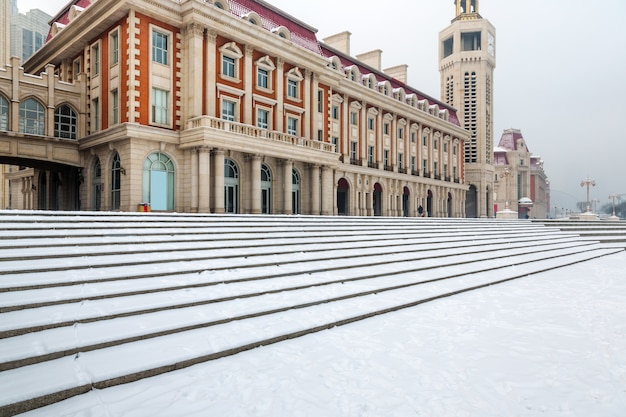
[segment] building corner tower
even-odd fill
[[[450,25],[439,33],[439,63],[442,101],[456,108],[461,124],[469,133],[469,139],[465,144],[465,181],[469,188],[466,200],[466,217],[493,217],[493,196],[495,171],[493,161],[493,74],[495,66],[495,27],[479,14],[479,0],[454,0],[456,14]]]

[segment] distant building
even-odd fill
[[[42,47],[46,39],[49,29],[48,21],[53,17],[38,9],[34,9],[27,12],[25,14],[19,13],[17,6],[17,0],[10,0],[10,29],[11,33],[10,52],[11,56],[16,56],[20,57],[22,61],[26,61],[32,54]]]
[[[550,195],[549,182],[543,166],[543,162],[539,156],[532,155],[520,130],[516,129],[509,129],[504,131],[498,145],[494,151],[494,157],[496,177],[496,205],[498,210],[504,209],[507,202],[509,209],[517,212],[519,218],[531,218],[544,219],[550,216]]]

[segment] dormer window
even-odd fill
[[[277,34],[278,36],[287,40],[290,40],[290,33],[288,29],[282,25],[271,30],[271,32]]]

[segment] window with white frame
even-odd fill
[[[77,133],[77,114],[71,107],[65,104],[60,106],[55,109],[54,120],[54,136],[60,138],[77,140],[76,131]]]
[[[91,107],[91,131],[94,132],[99,130],[100,128],[100,105],[99,98],[95,98],[92,100]]]
[[[374,162],[374,146],[370,146],[372,145],[368,146],[368,164],[371,166]]]
[[[239,80],[239,65],[240,59],[244,56],[240,49],[235,42],[231,42],[226,44],[219,48],[221,55],[221,76],[226,78],[235,79]]]
[[[257,125],[259,128],[268,129],[269,127],[269,111],[265,109],[261,108],[257,109]]]
[[[256,61],[257,75],[257,88],[271,90],[273,86],[272,85],[272,79],[271,74],[276,68],[269,56],[265,56],[260,59]]]
[[[383,159],[384,165],[385,167],[389,167],[389,150],[385,149],[383,153]]]
[[[19,131],[22,133],[40,135],[45,135],[45,113],[44,106],[37,100],[31,98],[24,101],[20,102],[19,109],[20,114],[19,123]]]
[[[398,153],[398,167],[399,169],[403,169],[404,168],[403,159],[403,153]]]
[[[291,135],[297,136],[298,134],[298,119],[294,117],[287,117],[287,133]]]
[[[287,97],[294,99],[299,99],[299,89],[300,83],[303,79],[303,76],[298,68],[294,68],[287,72]]]
[[[353,111],[353,112],[350,113],[350,124],[353,125],[357,125],[358,123],[358,113]]]
[[[160,64],[167,65],[169,64],[169,35],[159,30],[153,29],[152,32],[152,61]]]
[[[109,39],[110,61],[110,65],[114,65],[118,64],[119,60],[119,30],[116,29],[110,33]]]
[[[9,130],[9,102],[4,96],[0,95],[0,130],[7,131]]]
[[[390,126],[389,123],[384,123],[383,127],[383,131],[384,135],[389,135]]]
[[[269,74],[267,70],[262,68],[257,68],[257,86],[261,88],[268,89],[269,89]]]
[[[357,160],[357,142],[355,141],[351,141],[350,144],[350,160],[353,161],[353,162]]]
[[[333,104],[331,114],[332,112],[332,117],[334,120],[338,120],[339,118],[339,107],[334,105]]]
[[[223,100],[222,101],[222,112],[221,112],[223,121],[224,120],[231,121],[235,121],[236,117],[236,104],[235,102],[230,100],[225,99]]]
[[[115,89],[111,91],[111,115],[112,121],[111,119],[112,124],[118,124],[119,122],[119,96],[118,89]]]
[[[169,125],[169,108],[168,104],[169,92],[158,88],[152,88],[152,110],[151,115],[152,119],[152,123],[163,125]]]
[[[373,130],[374,128],[374,119],[373,117],[369,117],[368,120],[368,130]]]

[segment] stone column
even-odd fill
[[[224,151],[220,149],[214,149],[211,154],[212,155],[213,163],[213,212],[215,213],[222,214],[225,212],[224,189]]]
[[[250,154],[245,156],[249,166],[250,193],[248,197],[249,200],[248,205],[250,214],[260,214],[262,210],[261,209],[261,168],[262,156]]]
[[[292,199],[292,182],[293,160],[283,160],[281,161],[283,168],[283,214],[293,214]]]
[[[320,165],[310,164],[309,166],[311,186],[310,187],[311,202],[310,215],[320,215]]]
[[[206,53],[207,71],[205,72],[206,82],[207,115],[214,117],[217,117],[216,112],[217,107],[216,86],[216,82],[217,72],[221,70],[217,63],[216,53],[217,49],[216,44],[217,32],[213,30],[208,30],[206,33]]]
[[[202,213],[206,213],[210,212],[210,198],[211,194],[210,189],[210,172],[211,163],[210,152],[211,152],[209,147],[200,147],[198,150],[198,177],[197,181],[198,185],[198,211]],[[221,170],[223,179],[223,161],[222,163]]]
[[[311,116],[313,107],[311,101],[311,81],[312,73],[309,69],[305,69],[304,74],[304,90],[303,95],[304,111],[302,123],[303,123],[303,136],[308,139],[317,139],[317,136],[313,137],[311,134],[311,126],[312,120]]]
[[[187,104],[184,109],[184,120],[202,115],[202,103],[203,95],[197,92],[202,91],[203,68],[201,64],[202,63],[204,27],[196,23],[190,23],[183,28],[183,35],[187,48],[187,54],[183,55],[187,58],[183,62],[183,76],[185,95],[187,98]]]
[[[256,82],[256,75],[253,68],[253,54],[254,50],[252,46],[246,45],[244,49],[244,72],[243,77],[245,94],[244,94],[243,117],[243,123],[250,125],[254,125],[252,116],[253,108],[252,92],[253,90],[253,83]]]
[[[196,213],[198,212],[199,198],[199,178],[198,180],[199,172],[199,148],[194,148],[191,152],[191,176],[190,181],[191,185],[190,194],[191,198],[190,207],[191,212]]]
[[[324,215],[334,215],[334,196],[333,171],[330,167],[326,166],[321,166],[321,188],[322,192],[321,201],[322,205],[321,214]]]
[[[284,81],[285,83],[284,74],[284,59],[278,57],[276,68],[276,96],[277,100],[276,109],[275,122],[276,122],[274,131],[284,132]]]

